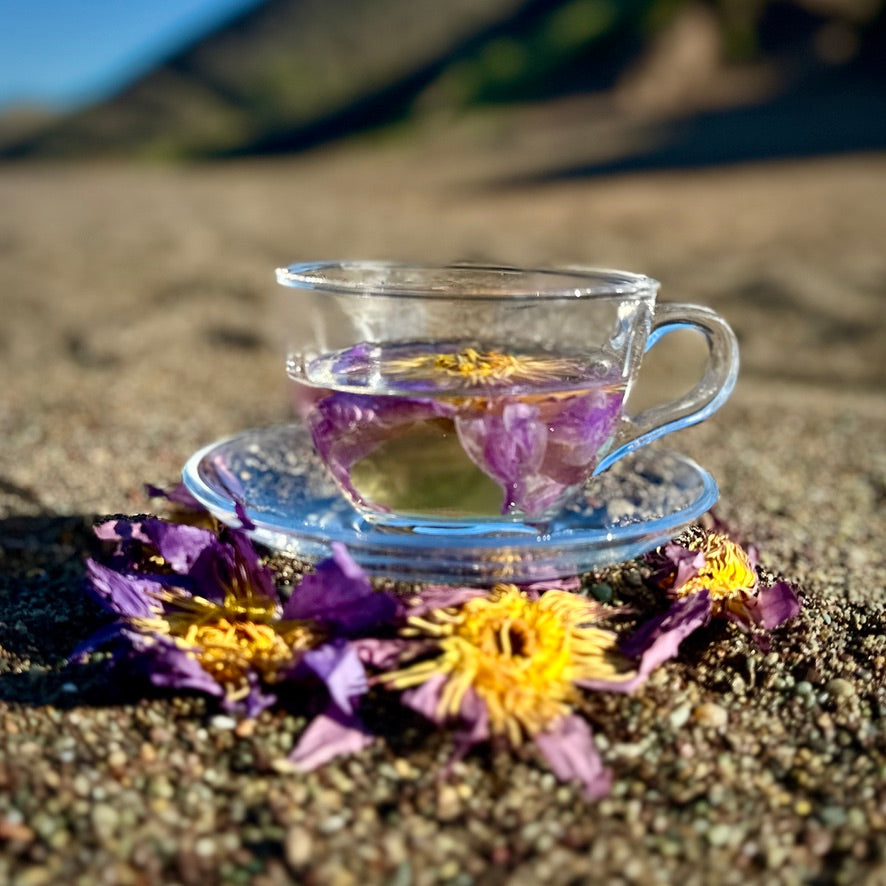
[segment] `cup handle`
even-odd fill
[[[705,338],[708,348],[708,361],[702,378],[687,394],[674,401],[649,408],[633,416],[627,416],[624,422],[631,437],[603,458],[596,467],[594,475],[601,473],[621,458],[665,434],[691,426],[708,418],[724,404],[733,390],[738,376],[739,360],[738,344],[734,333],[724,319],[708,308],[690,304],[664,303],[656,306],[651,330],[646,343],[646,353],[665,335],[682,328],[700,332]]]

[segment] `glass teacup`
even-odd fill
[[[353,261],[296,264],[277,270],[277,282],[294,290],[281,301],[295,406],[311,433],[315,449],[344,496],[369,521],[400,528],[425,524],[462,530],[468,525],[506,522],[545,523],[554,518],[598,474],[620,458],[659,437],[707,418],[727,400],[739,372],[736,336],[721,317],[705,307],[683,304],[656,304],[657,280],[623,271],[593,269],[535,270],[467,264],[435,266]],[[688,328],[703,333],[709,356],[701,379],[690,392],[671,402],[629,416],[624,405],[645,353],[667,332]]]

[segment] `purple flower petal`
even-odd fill
[[[277,700],[276,694],[264,692],[259,676],[254,672],[250,671],[245,674],[248,687],[248,691],[245,696],[233,698],[226,695],[222,700],[222,708],[226,711],[233,714],[242,715],[248,718],[255,718],[263,711],[272,706]]]
[[[149,636],[129,630],[127,637],[136,656],[131,659],[133,666],[146,675],[153,685],[163,688],[196,690],[217,697],[224,696],[224,691],[220,684],[205,670],[195,658],[168,638],[160,636]]]
[[[761,588],[756,597],[748,601],[745,605],[745,609],[750,619],[754,624],[767,630],[771,630],[780,626],[797,615],[801,608],[801,602],[794,589],[790,584],[781,580],[772,586]]]
[[[86,589],[107,609],[122,616],[133,617],[149,617],[156,614],[159,609],[156,599],[151,597],[151,592],[162,591],[163,585],[159,581],[139,575],[123,574],[107,567],[91,559],[86,560]]]
[[[638,661],[636,675],[626,680],[576,680],[576,684],[588,689],[631,693],[645,682],[651,672],[663,662],[676,656],[682,641],[710,619],[712,606],[709,592],[702,591],[676,600],[665,613],[651,619],[621,643],[621,651],[628,657]]]
[[[334,704],[348,715],[354,713],[354,700],[368,691],[368,683],[364,668],[356,650],[344,640],[338,639],[306,652],[302,655],[293,676],[308,671],[321,680],[325,685]]]
[[[340,755],[359,752],[372,744],[374,738],[355,715],[347,714],[338,707],[330,706],[326,711],[315,718],[301,736],[294,750],[290,753],[289,758],[300,771],[307,772],[323,765]]]
[[[341,392],[337,392],[316,402],[308,417],[313,442],[318,454],[339,483],[355,501],[361,502],[362,498],[351,482],[350,471],[354,464],[368,455],[380,445],[416,423],[440,417],[452,416],[453,408],[440,400],[396,397],[379,397]]]
[[[404,654],[422,645],[413,640],[397,638],[386,639],[382,638],[367,637],[349,640],[349,644],[354,650],[363,664],[379,670],[385,670],[393,668],[398,665],[403,658]]]
[[[571,398],[543,417],[549,433],[545,459],[541,469],[543,474],[567,487],[584,482],[614,437],[621,412],[623,394],[621,390],[601,389],[590,395]]]
[[[535,744],[557,778],[565,782],[578,781],[583,785],[586,796],[592,801],[609,794],[612,780],[611,773],[603,766],[595,747],[591,730],[586,721],[578,716],[570,715],[561,718],[547,730],[534,735]]]
[[[409,601],[408,610],[408,615],[421,617],[434,610],[457,607],[476,597],[486,596],[489,592],[480,588],[440,586],[427,586],[421,590],[417,597]]]
[[[214,533],[206,529],[189,525],[169,522],[156,518],[147,518],[141,522],[140,530],[170,567],[177,572],[187,573],[203,552],[218,545],[218,540]]]
[[[283,619],[312,620],[325,625],[335,632],[351,636],[393,619],[398,609],[398,603],[391,595],[373,590],[364,572],[339,542],[332,545],[332,557],[321,562],[314,573],[305,577],[295,589],[283,609]]]
[[[663,549],[664,556],[672,565],[672,576],[670,580],[671,587],[678,588],[697,576],[706,563],[704,552],[691,550],[677,543],[668,543]]]
[[[457,417],[455,423],[459,439],[465,452],[477,466],[496,481],[503,489],[502,513],[507,513],[512,503],[527,513],[541,513],[560,494],[563,485],[555,484],[556,490],[551,489],[537,474],[545,453],[548,431],[546,424],[540,419],[537,407],[521,402],[506,403],[500,413],[487,410],[475,415]]]
[[[225,535],[227,542],[222,542],[213,536],[211,543],[206,546],[188,569],[195,593],[217,603],[223,602],[227,589],[249,587],[252,593],[274,600],[279,600],[275,587],[273,572],[262,564],[255,549],[246,534],[238,530],[228,530]]]
[[[449,678],[447,674],[435,674],[423,683],[414,688],[406,690],[401,697],[402,703],[437,725],[442,725],[445,721],[445,717],[441,716],[439,708],[442,692]]]

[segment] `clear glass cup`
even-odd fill
[[[525,269],[467,264],[437,266],[361,261],[300,263],[276,270],[278,283],[287,288],[278,313],[286,339],[288,376],[292,381],[295,408],[309,430],[315,450],[347,500],[369,521],[403,530],[426,524],[461,531],[470,526],[513,521],[541,525],[553,519],[601,472],[628,453],[664,435],[706,419],[724,403],[735,385],[739,364],[736,338],[724,320],[708,308],[685,304],[655,304],[659,282],[642,275],[602,269]],[[700,332],[707,344],[708,358],[702,377],[690,392],[672,401],[629,415],[624,406],[646,352],[666,333],[682,328]]]

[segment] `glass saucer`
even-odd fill
[[[234,505],[239,502],[256,527],[249,535],[260,544],[313,562],[329,555],[331,542],[342,541],[366,572],[406,581],[483,584],[501,581],[526,582],[568,576],[640,556],[670,538],[709,509],[719,497],[713,478],[692,460],[674,452],[647,447],[623,458],[607,471],[590,481],[583,496],[543,530],[522,523],[482,523],[453,526],[430,520],[409,531],[368,523],[343,499],[316,456],[308,432],[300,425],[286,425],[246,431],[212,444],[192,455],[183,469],[183,481],[192,494],[221,522],[239,527]]]

